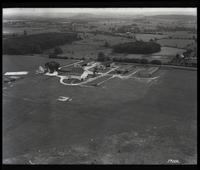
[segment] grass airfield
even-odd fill
[[[10,85],[3,85],[3,163],[12,164],[16,163],[27,164],[55,164],[53,163],[66,164],[76,163],[91,164],[169,164],[169,159],[178,160],[180,164],[191,164],[197,162],[197,109],[197,72],[195,71],[172,69],[165,70],[161,68],[156,74],[160,76],[158,80],[148,83],[145,81],[133,79],[128,79],[122,80],[118,78],[114,78],[97,87],[92,88],[82,87],[74,87],[61,85],[57,77],[50,77],[35,74],[36,69],[50,59],[32,56],[3,56],[3,74],[7,71],[29,71],[28,75]],[[67,96],[73,99],[71,102],[60,102],[56,100],[60,96]],[[56,60],[64,65],[72,63],[72,60]]]

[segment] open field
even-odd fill
[[[60,84],[57,77],[49,77],[35,74],[35,70],[49,60],[48,58],[33,56],[15,56],[3,55],[3,74],[7,71],[29,71],[29,74],[14,83],[3,90],[3,163],[42,164],[51,163],[62,164],[66,163],[119,164],[167,164],[169,159],[179,160],[179,164],[188,164],[197,163],[197,75],[196,71],[180,70],[176,69],[160,70],[156,73],[160,78],[150,83],[133,79],[124,79],[114,78],[97,87],[92,88],[82,87],[71,87]],[[60,102],[56,100],[60,96],[66,96],[72,98],[72,102]],[[62,65],[66,65],[75,61],[70,60],[57,60]]]
[[[30,74],[35,74],[35,72],[41,64],[41,66],[44,66],[45,63],[49,61],[56,61],[60,63],[61,65],[62,66],[70,64],[77,62],[76,60],[72,60],[68,59],[67,60],[59,59],[52,59],[46,58],[43,56],[36,56],[38,55],[33,56],[17,55],[4,55],[3,60],[4,65],[3,66],[3,73],[10,71],[18,71],[25,70],[30,72]]]
[[[197,34],[191,33],[186,32],[188,31],[177,31],[173,32],[168,32],[166,33],[167,35],[172,37],[173,38],[181,38],[190,39],[194,37],[197,37]]]
[[[131,58],[140,59],[148,59],[148,61],[156,60],[160,60],[163,62],[161,63],[166,63],[170,61],[171,61],[172,58],[177,54],[181,54],[187,50],[181,49],[170,47],[161,47],[161,51],[156,53],[148,54],[150,55],[138,54],[119,54],[115,53],[109,54],[113,57],[122,58],[128,58],[133,59]]]

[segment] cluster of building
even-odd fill
[[[77,79],[81,81],[82,81],[88,78],[89,77],[94,77],[99,73],[107,68],[115,66],[113,65],[115,64],[111,61],[101,62],[97,62],[91,61],[93,62],[84,61],[80,63],[76,63],[71,67],[62,68],[58,71],[65,72],[65,74],[69,76],[69,78]]]

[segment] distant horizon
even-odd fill
[[[79,14],[88,14],[104,16],[105,15],[115,15],[115,14],[123,16],[124,15],[174,15],[190,15],[197,16],[197,8],[4,8],[3,11],[3,17],[12,16],[54,16],[58,15],[71,14],[71,16]]]

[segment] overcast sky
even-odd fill
[[[56,13],[75,13],[75,14],[80,13],[84,13],[103,14],[133,14],[137,15],[144,14],[142,15],[167,14],[175,14],[192,15],[196,15],[197,11],[196,12],[196,8],[4,8],[3,10],[3,14],[4,16],[9,15],[46,15]]]

